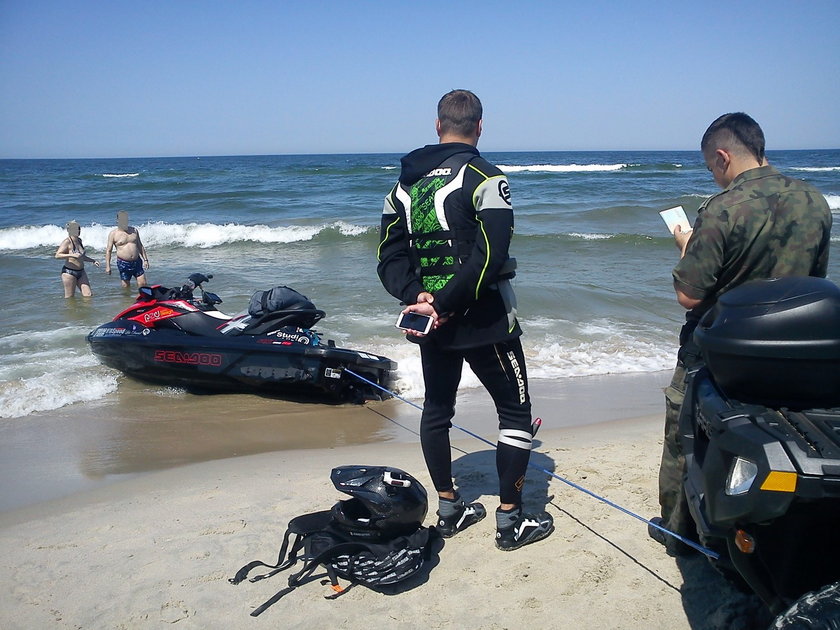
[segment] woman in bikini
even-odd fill
[[[100,267],[100,262],[86,255],[84,246],[80,237],[80,225],[75,221],[70,221],[65,225],[69,236],[63,240],[56,251],[55,258],[65,260],[61,272],[61,277],[64,289],[64,297],[68,298],[74,296],[77,286],[83,296],[88,297],[93,296],[88,276],[84,268],[84,261],[93,262],[95,266]]]

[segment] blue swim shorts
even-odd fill
[[[133,261],[128,261],[118,258],[117,259],[116,264],[121,280],[128,281],[133,277],[138,277],[144,275],[145,271],[142,265],[141,259],[139,258]]]

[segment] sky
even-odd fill
[[[472,89],[484,104],[484,131],[478,147],[484,151],[637,150],[696,150],[705,127],[721,113],[745,110],[764,127],[768,149],[840,148],[840,4],[837,0],[571,1],[468,2],[406,1],[164,0],[0,0],[0,158],[114,157],[405,152],[436,140],[434,123],[438,98],[453,88]]]

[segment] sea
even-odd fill
[[[328,315],[316,327],[323,337],[343,346],[389,356],[399,364],[396,392],[412,400],[423,397],[418,351],[393,326],[401,305],[384,291],[376,275],[376,253],[383,200],[398,176],[400,154],[355,154],[101,159],[0,160],[0,418],[7,423],[26,422],[29,416],[118,396],[128,385],[125,376],[100,364],[87,346],[86,334],[134,301],[137,289],[122,290],[115,268],[111,276],[87,263],[94,297],[64,299],[55,250],[66,234],[64,224],[76,219],[89,255],[103,262],[107,237],[120,210],[126,210],[148,251],[150,283],[179,287],[193,271],[213,275],[207,287],[224,299],[219,308],[232,314],[245,310],[253,292],[285,284],[303,293]],[[718,191],[698,152],[537,152],[485,153],[509,178],[515,212],[515,233],[510,250],[519,263],[515,284],[529,377],[559,381],[590,376],[664,371],[673,367],[683,310],[676,304],[670,274],[679,254],[658,212],[681,204],[692,222],[703,199]],[[840,237],[840,150],[769,151],[768,158],[781,172],[810,182],[824,194],[835,216],[833,248]],[[153,395],[185,397],[192,395],[173,388],[150,386]],[[832,254],[828,276],[840,280],[840,253]],[[473,374],[465,371],[462,388],[480,387]]]

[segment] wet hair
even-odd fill
[[[704,154],[709,150],[716,150],[720,148],[725,148],[735,153],[748,154],[757,159],[759,163],[763,163],[765,156],[765,138],[762,130],[756,121],[743,112],[723,114],[711,124],[705,132],[701,141],[701,150]]]
[[[440,129],[442,133],[450,133],[462,136],[471,136],[475,134],[477,123],[482,119],[483,111],[481,102],[476,95],[469,91],[460,89],[450,91],[440,99],[437,110],[440,123]]]

